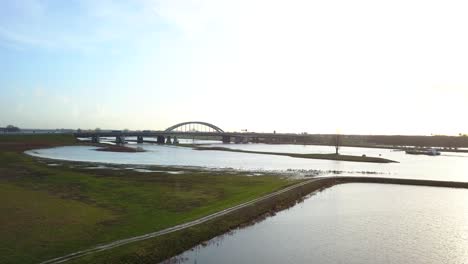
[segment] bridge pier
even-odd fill
[[[248,138],[246,137],[240,136],[236,136],[235,138],[235,142],[236,144],[243,143],[248,143]]]
[[[173,139],[173,144],[179,144],[179,141],[175,135]]]
[[[116,136],[116,143],[119,144],[123,144],[127,143],[125,141],[125,137],[123,136]]]
[[[144,139],[143,141],[143,136],[137,136],[137,143],[139,144],[143,143]]]
[[[157,144],[164,144],[165,142],[165,137],[160,135],[158,136],[157,137]]]
[[[167,136],[166,141],[165,143],[168,144],[172,144],[171,137],[172,136]]]
[[[231,137],[229,136],[222,136],[222,142],[225,143],[230,143],[231,141]]]
[[[95,135],[97,136],[92,136],[92,140],[91,138],[92,143],[99,143],[100,141],[100,140],[99,136]]]

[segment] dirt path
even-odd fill
[[[107,250],[127,244],[152,238],[184,229],[189,228],[228,214],[240,209],[250,206],[258,202],[263,201],[300,187],[313,182],[324,181],[334,179],[334,184],[349,183],[368,183],[391,184],[425,186],[439,187],[460,188],[464,188],[468,189],[468,182],[434,181],[436,180],[403,179],[393,178],[367,177],[353,177],[342,176],[338,177],[324,177],[316,178],[302,182],[264,196],[212,214],[189,222],[154,232],[143,235],[115,241],[110,243],[98,245],[94,247],[42,262],[40,264],[52,264],[61,263],[93,253]]]
[[[228,214],[245,207],[250,206],[258,202],[268,199],[310,183],[316,181],[324,180],[325,178],[320,179],[314,179],[305,181],[288,187],[270,194],[258,198],[209,215],[183,224],[178,225],[158,231],[138,236],[119,240],[105,244],[98,245],[94,247],[85,250],[79,251],[60,257],[41,262],[41,264],[52,264],[63,263],[70,260],[94,253],[107,250],[127,244],[152,238],[185,229],[214,219]]]

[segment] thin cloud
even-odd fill
[[[30,1],[35,3],[28,10],[29,2],[16,6],[4,4],[2,13],[13,13],[0,19],[1,25],[0,30],[0,41],[5,45],[14,46],[18,48],[22,47],[44,49],[78,50],[86,52],[93,50],[105,49],[110,45],[132,43],[137,36],[142,37],[156,25],[156,16],[150,10],[146,10],[146,6],[140,4],[136,5],[124,4],[113,1],[93,1],[84,0],[74,3],[70,3],[70,9],[63,10],[55,6],[42,4],[38,1]]]
[[[36,38],[33,36],[19,33],[0,27],[0,40],[2,40],[8,44],[15,47],[19,48],[24,45],[31,46],[37,46],[45,48],[51,48],[55,46],[53,42],[44,39],[38,38]]]

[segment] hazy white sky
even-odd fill
[[[137,0],[133,1],[91,0],[73,1],[5,0],[0,3],[0,126],[12,123],[22,127],[67,128],[163,129],[178,122],[196,120],[211,122],[226,130],[235,130],[324,133],[401,134],[449,134],[468,133],[468,124],[465,117],[468,110],[468,3],[464,1],[297,1],[223,0],[175,1]]]

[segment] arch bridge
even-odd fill
[[[165,130],[165,132],[213,132],[224,133],[224,131],[220,128],[219,127],[212,124],[206,122],[196,121],[188,121],[190,122],[185,122],[179,123],[170,127]]]
[[[115,143],[124,143],[132,140],[126,140],[126,137],[136,137],[136,143],[144,143],[144,137],[156,138],[156,143],[161,144],[178,144],[178,137],[189,136],[211,136],[222,137],[223,141],[230,140],[230,137],[226,136],[226,132],[218,126],[207,122],[197,121],[187,121],[189,122],[184,122],[173,125],[164,130],[156,131],[145,130],[141,131],[122,131],[118,130],[108,131],[97,131],[74,133],[75,137],[80,138],[91,138],[92,142],[97,143],[99,142],[101,137],[115,137]],[[150,143],[155,141],[146,141]]]
[[[142,143],[146,142],[150,143],[167,144],[177,144],[180,137],[197,137],[195,136],[211,137],[219,139],[224,143],[228,143],[232,142],[239,143],[243,143],[252,142],[257,143],[261,142],[268,143],[295,143],[299,141],[304,141],[307,135],[287,134],[244,132],[226,132],[218,126],[210,123],[199,121],[189,121],[173,125],[164,130],[155,131],[151,130],[135,131],[116,130],[110,131],[91,131],[74,133],[75,138],[90,138],[94,143],[98,143],[102,137],[108,137],[115,138],[115,143],[125,143],[131,141],[135,141],[138,143]],[[155,138],[157,141],[151,140],[144,140],[144,138]],[[128,139],[128,137],[135,137],[136,139]]]

